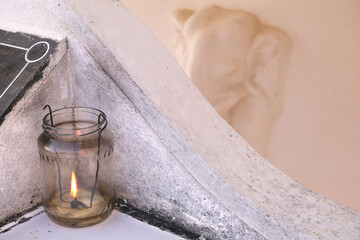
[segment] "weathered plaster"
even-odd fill
[[[126,84],[121,85],[123,90],[139,109],[148,122],[172,152],[201,183],[205,186],[221,201],[229,208],[233,210],[252,227],[259,230],[266,229],[266,236],[273,238],[288,234],[290,238],[295,231],[297,237],[311,238],[315,236],[322,238],[332,238],[340,232],[346,235],[359,237],[359,213],[343,207],[305,189],[274,167],[251,149],[213,110],[189,81],[167,52],[163,50],[158,42],[152,42],[152,48],[148,47],[153,36],[145,29],[133,27],[136,21],[129,12],[110,2],[102,3],[102,10],[107,13],[108,18],[102,18],[92,10],[96,8],[96,2],[92,4],[88,4],[83,8],[77,8],[78,12],[112,52],[144,94],[149,96],[152,102],[147,104],[139,91]],[[236,192],[229,190],[227,185],[211,177],[211,173],[203,170],[204,164],[201,159],[210,165]],[[110,28],[105,28],[111,23],[105,21],[122,22],[128,22],[120,31],[113,32]],[[93,55],[103,63],[104,59],[95,49],[89,45]],[[107,68],[107,64],[103,64],[104,69],[116,80],[116,74]],[[71,1],[75,4],[85,6],[81,1]],[[247,201],[255,205],[258,210],[252,210],[251,205]],[[182,137],[176,138],[175,129]],[[238,197],[238,193],[247,200]],[[163,116],[170,122],[164,121]],[[144,43],[141,39],[148,39]],[[345,231],[344,226],[350,228]],[[356,223],[350,225],[346,222]]]
[[[60,101],[66,104],[70,99],[67,80],[64,76],[66,72],[62,63],[66,60],[65,56],[66,48],[66,41],[62,40],[55,52],[50,58],[50,62],[47,68],[43,70],[41,78],[29,89],[26,92],[24,96],[14,107],[10,113],[6,115],[4,122],[0,125],[0,154],[1,158],[0,163],[0,202],[2,206],[0,209],[0,220],[29,208],[37,203],[41,201],[41,193],[40,172],[36,139],[41,131],[41,116],[44,114],[41,107],[47,104],[55,104]]]
[[[167,49],[176,56],[174,45],[174,28],[171,19],[177,8],[188,8],[196,12],[212,4],[228,9],[246,11],[256,16],[261,22],[276,26],[288,33],[292,40],[291,52],[286,77],[286,83],[284,93],[284,107],[282,113],[274,119],[274,126],[271,132],[265,158],[298,182],[315,192],[319,193],[343,205],[360,211],[360,188],[356,186],[360,181],[359,171],[360,167],[360,123],[360,109],[356,103],[360,102],[360,96],[358,92],[360,88],[360,13],[360,0],[325,0],[311,1],[295,0],[291,1],[285,0],[270,1],[266,0],[226,0],[121,0],[121,2],[147,26]],[[244,133],[239,134],[254,147]],[[223,47],[230,47],[227,43]]]
[[[31,124],[31,131],[20,132],[27,140],[21,144],[32,148],[19,150],[14,148],[19,141],[15,139],[4,145],[8,148],[1,160],[2,188],[11,180],[15,183],[1,192],[0,201],[7,201],[0,213],[1,218],[6,217],[27,201],[20,193],[40,195],[38,162],[35,142],[39,132],[43,104],[48,103],[57,108],[68,104],[89,105],[103,109],[109,117],[110,126],[114,132],[116,144],[115,153],[117,159],[115,167],[118,195],[127,199],[133,205],[145,211],[154,211],[209,239],[304,239],[336,239],[340,236],[346,239],[357,239],[360,235],[360,214],[330,201],[303,188],[293,180],[286,176],[260,156],[218,115],[189,80],[176,62],[147,29],[117,1],[69,1],[78,14],[61,1],[23,0],[16,3],[0,3],[0,16],[8,21],[13,21],[62,33],[68,38],[68,53],[49,76],[43,80],[41,92],[34,86],[24,98],[27,104],[15,106],[20,117],[15,118],[16,113],[10,112],[7,127],[0,125],[1,136],[0,141],[12,136],[13,129],[21,122]],[[17,169],[26,159],[30,160],[21,180],[16,178],[20,173]],[[23,118],[28,114],[32,115],[29,119]],[[35,189],[27,189],[30,184]],[[13,144],[12,151],[7,147]],[[22,191],[14,191],[17,187]]]

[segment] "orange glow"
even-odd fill
[[[70,193],[73,199],[76,199],[77,195],[77,186],[75,174],[76,173],[72,172],[71,185],[71,189]]]

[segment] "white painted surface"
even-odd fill
[[[290,35],[292,42],[292,49],[287,74],[284,99],[284,111],[277,119],[270,138],[267,150],[266,159],[306,187],[331,199],[341,204],[360,211],[360,189],[357,185],[360,181],[359,167],[360,149],[360,109],[357,105],[360,101],[360,26],[360,0],[343,0],[294,1],[280,0],[274,1],[230,0],[226,1],[218,0],[120,0],[124,5],[146,24],[161,42],[170,52],[174,53],[173,41],[174,31],[170,20],[175,9],[180,8],[200,9],[211,4],[216,4],[225,8],[244,10],[256,15],[262,21],[280,28]]]
[[[121,88],[171,153],[167,158],[164,151],[159,151],[159,144],[149,153],[158,159],[171,160],[162,165],[165,162],[157,162],[144,172],[148,178],[158,179],[170,171],[171,174],[162,181],[156,181],[155,188],[162,187],[162,192],[169,191],[164,197],[157,197],[155,202],[151,199],[140,203],[139,196],[130,199],[139,204],[153,207],[166,199],[176,197],[176,202],[189,203],[186,207],[191,209],[192,216],[187,215],[181,222],[192,220],[187,227],[198,225],[216,227],[218,235],[212,235],[211,239],[242,239],[246,238],[241,234],[250,233],[247,229],[238,225],[238,221],[232,221],[222,213],[212,213],[211,217],[205,217],[208,213],[203,211],[204,207],[215,210],[219,207],[206,206],[203,201],[209,198],[193,198],[195,191],[188,195],[186,191],[173,192],[170,184],[177,182],[175,189],[186,186],[193,182],[182,178],[180,169],[167,169],[168,166],[173,164],[172,156],[185,167],[187,171],[225,206],[236,214],[240,219],[267,238],[272,239],[336,239],[339,234],[348,239],[359,239],[359,214],[329,201],[304,189],[291,179],[286,176],[256,153],[233,129],[226,124],[197,90],[173,59],[156,40],[150,32],[116,1],[101,1],[69,0],[76,12],[92,31],[84,33],[75,31],[87,49],[101,66]],[[140,155],[147,146],[140,142],[141,150],[135,149],[135,162],[139,163]],[[185,211],[173,211],[174,204],[163,203],[168,211],[181,216]],[[119,75],[113,61],[114,56],[127,75]],[[98,46],[91,35],[92,32],[105,44]],[[150,145],[155,141],[148,135],[143,135],[143,139]],[[58,8],[44,0],[50,11],[58,11]],[[162,174],[153,174],[148,170],[156,167]],[[69,27],[76,26],[73,21],[66,20]],[[197,207],[193,207],[199,200],[201,215]],[[112,57],[105,54],[107,50],[111,51]],[[154,152],[161,152],[160,156],[153,155]],[[154,159],[146,157],[147,161],[143,165]],[[201,234],[205,235],[209,232],[204,229]],[[227,183],[220,182],[217,175]],[[231,186],[236,192],[229,189],[227,184]],[[120,25],[114,28],[115,21]],[[128,155],[121,154],[126,160]],[[215,170],[213,174],[208,166]],[[254,233],[248,236],[254,239]],[[127,76],[132,79],[127,83]],[[131,145],[125,150],[134,148]],[[138,182],[140,175],[134,180]],[[138,127],[132,124],[131,128]],[[174,177],[174,181],[168,181]],[[146,185],[151,181],[145,181]]]
[[[185,228],[209,239],[260,239],[264,236],[269,239],[338,239],[340,235],[345,239],[359,239],[360,227],[360,214],[336,204],[303,188],[262,158],[229,126],[220,117],[198,92],[174,60],[149,31],[116,1],[84,1],[72,1],[76,14],[61,1],[36,0],[41,6],[35,5],[29,0],[0,3],[0,16],[6,19],[66,33],[68,41],[68,53],[45,82],[49,87],[44,92],[52,95],[52,101],[58,101],[57,106],[64,103],[65,94],[74,103],[91,103],[109,113],[119,143],[114,153],[119,156],[116,166],[117,171],[118,194],[140,209],[164,214]],[[38,186],[38,168],[33,158],[23,162],[23,155],[34,156],[36,151],[17,151],[23,154],[16,158],[11,150],[18,146],[12,136],[32,136],[31,132],[24,134],[24,128],[17,128],[23,132],[3,131],[11,136],[1,134],[5,148],[2,163],[0,187],[4,188],[2,198],[4,202],[3,216],[20,209],[32,195],[36,201],[40,190],[24,187],[30,180],[33,186]],[[23,124],[27,118],[25,114],[41,115],[33,103],[48,100],[35,95],[25,112],[19,104],[18,116],[13,112],[0,128]],[[17,166],[28,162],[28,168],[20,174]],[[56,88],[59,81],[68,81],[69,92],[65,86]],[[57,96],[57,89],[65,90],[62,96]],[[22,186],[21,191],[13,190]]]
[[[214,184],[224,186],[233,194],[233,190],[221,181],[195,154],[184,142],[161,115],[156,115],[157,111],[148,97],[142,93],[136,84],[108,49],[72,11],[61,1],[43,1],[47,8],[30,0],[21,0],[14,2],[0,3],[0,18],[56,32],[66,36],[68,45],[60,49],[69,49],[55,68],[51,71],[50,75],[44,74],[44,80],[27,91],[24,101],[19,102],[1,125],[0,146],[1,155],[0,169],[0,201],[4,207],[0,209],[0,217],[3,219],[29,208],[40,201],[40,185],[38,152],[35,139],[40,133],[41,127],[33,123],[41,123],[42,107],[46,104],[57,107],[76,105],[81,106],[91,106],[105,110],[116,134],[118,144],[114,152],[118,157],[116,163],[117,194],[141,210],[154,212],[171,219],[177,224],[190,231],[210,239],[241,239],[262,239],[259,233],[253,230],[226,207],[191,175],[182,164],[184,156],[176,156],[163,144],[162,139],[146,122],[149,117],[165,132],[172,134],[171,140],[175,142],[176,148],[183,149],[177,153],[182,155],[186,152],[188,161],[192,161],[192,168],[195,172],[200,167],[205,177],[214,178]],[[133,44],[140,46],[136,41],[146,39],[143,43],[154,45],[154,57],[168,64],[176,62],[156,41],[152,35],[143,38],[140,30],[140,35],[129,44],[120,44],[125,50],[127,45],[132,48]],[[140,24],[140,29],[146,30],[141,23],[133,22],[135,18],[120,12],[125,21],[117,21],[126,27],[129,22],[132,30],[137,36],[136,26]],[[162,71],[157,71],[158,63],[153,61],[147,67],[156,66],[154,71],[162,76]],[[247,205],[248,212],[254,211],[254,207]],[[131,102],[123,92],[124,91],[132,97]],[[141,116],[139,108],[148,112]],[[25,136],[20,140],[11,136]],[[114,6],[117,11],[120,6],[113,2]],[[30,146],[20,150],[18,146]],[[136,62],[142,62],[143,55]],[[171,74],[171,78],[175,77],[179,74]],[[175,69],[182,70],[175,64]],[[139,70],[143,64],[135,68]],[[124,60],[125,66],[129,63]],[[164,58],[158,56],[159,52]],[[168,65],[170,70],[172,65]],[[21,164],[22,168],[17,167]]]
[[[144,222],[140,221],[118,211],[114,211],[110,217],[103,222],[93,226],[84,228],[69,228],[60,226],[54,223],[47,217],[45,213],[42,213],[26,222],[23,223],[15,227],[7,232],[0,235],[1,240],[48,240],[48,239],[55,240],[85,240],[102,239],[111,240],[115,239],[120,240],[122,239],[127,240],[180,240],[184,238],[182,238],[171,233],[159,229]]]

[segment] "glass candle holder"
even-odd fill
[[[82,227],[95,224],[107,218],[114,208],[115,196],[115,191],[112,179],[113,157],[112,158],[114,143],[112,132],[107,128],[107,122],[106,115],[101,111],[93,108],[77,107],[64,108],[56,110],[52,112],[50,106],[47,105],[50,111],[43,119],[42,127],[43,131],[38,139],[38,146],[40,157],[40,161],[42,180],[42,200],[45,212],[52,220],[61,225],[76,227]]]

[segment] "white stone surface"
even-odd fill
[[[69,49],[57,66],[44,81],[43,88],[31,88],[24,97],[28,99],[25,105],[16,105],[13,111],[7,115],[7,118],[23,120],[28,115],[37,115],[21,127],[30,127],[24,142],[17,139],[1,138],[11,150],[2,156],[3,167],[0,171],[5,186],[0,196],[0,200],[5,202],[4,206],[0,211],[0,215],[2,219],[20,211],[30,205],[40,201],[40,179],[38,154],[36,148],[36,138],[41,130],[40,125],[43,114],[42,107],[48,100],[54,109],[68,105],[85,105],[100,108],[106,112],[111,123],[117,143],[115,151],[118,160],[116,165],[117,195],[128,199],[129,203],[145,211],[149,211],[166,220],[195,233],[207,237],[226,240],[227,236],[236,239],[262,239],[262,237],[230,211],[200,184],[172,154],[153,130],[135,105],[129,100],[120,87],[136,87],[134,93],[140,93],[137,97],[151,103],[138,89],[120,63],[116,61],[108,50],[72,10],[61,1],[53,2],[41,2],[48,8],[46,9],[36,1],[29,1],[25,0],[20,2],[0,5],[1,16],[8,21],[19,22],[33,27],[49,29],[66,34]],[[29,167],[24,169],[20,167],[24,158],[26,154]],[[31,144],[32,148],[19,149],[17,144]],[[112,69],[113,78],[104,71],[104,67]],[[99,54],[106,59],[94,59],[93,54]],[[16,127],[17,122],[10,122],[11,127]],[[23,157],[18,157],[10,152],[17,152]],[[4,130],[9,136],[13,133],[9,130]],[[24,181],[19,181],[19,174]],[[30,184],[36,189],[29,188]],[[20,109],[19,114],[15,109]],[[23,128],[17,128],[20,132]],[[45,94],[34,94],[40,92]],[[59,96],[60,92],[64,97]]]
[[[29,190],[30,183],[39,184],[38,159],[36,148],[16,150],[17,143],[35,145],[36,134],[40,131],[33,123],[39,122],[43,102],[49,101],[56,109],[66,104],[89,105],[103,109],[108,116],[110,126],[114,132],[116,145],[114,152],[117,159],[114,169],[118,195],[127,199],[129,203],[145,211],[154,213],[193,232],[210,239],[329,239],[336,239],[340,236],[346,239],[358,239],[360,232],[360,214],[330,201],[305,189],[282,173],[259,155],[217,114],[190,81],[177,63],[155,38],[150,31],[117,1],[68,1],[73,8],[69,8],[63,1],[31,0],[22,0],[15,3],[0,3],[0,16],[7,20],[60,32],[67,36],[68,52],[53,71],[43,81],[47,91],[42,95],[34,95],[40,90],[34,87],[28,92],[26,105],[17,105],[8,117],[28,124],[32,130],[24,133],[28,142],[22,142],[11,135],[12,129],[21,123],[9,121],[6,129],[1,124],[0,131],[7,134],[8,139],[0,138],[7,149],[13,149],[3,154],[0,175],[2,179],[0,201],[7,201],[0,213],[2,218],[16,212],[20,206],[30,200],[26,196],[36,193],[35,202],[39,200],[40,190],[38,185]],[[28,168],[17,170],[26,159]],[[13,150],[19,153],[14,157]],[[25,119],[30,114],[33,118]],[[20,173],[23,181],[19,180]]]
[[[350,238],[356,238],[360,235],[359,213],[345,208],[307,190],[285,175],[262,158],[221,119],[192,85],[168,53],[162,50],[161,46],[154,41],[149,48],[149,43],[153,37],[146,29],[134,28],[135,18],[130,22],[131,15],[113,2],[102,2],[101,9],[108,17],[104,19],[93,11],[98,8],[95,1],[85,7],[75,8],[92,29],[109,48],[118,61],[122,63],[125,70],[142,91],[140,92],[130,84],[124,84],[108,66],[109,62],[102,66],[113,79],[118,79],[124,92],[137,107],[147,121],[171,152],[202,185],[206,187],[210,192],[228,208],[233,210],[239,217],[252,227],[269,238],[311,238],[315,236],[321,238],[336,238],[340,232]],[[125,22],[129,23],[120,31],[113,32],[111,27],[105,28],[113,22]],[[232,191],[209,171],[202,161],[206,163],[237,192]],[[104,63],[106,59],[97,52],[95,48],[91,48],[95,58]],[[75,6],[86,6],[83,1],[69,1]],[[344,225],[354,230],[345,230]],[[148,96],[152,102],[146,101]],[[144,43],[141,39],[148,39]]]
[[[114,211],[107,220],[96,225],[84,228],[75,228],[63,227],[54,223],[47,217],[45,213],[42,213],[34,217],[29,220],[14,227],[10,230],[0,235],[0,240],[14,240],[18,239],[35,240],[62,240],[66,239],[71,240],[71,239],[82,240],[100,240],[98,239],[115,240],[121,239],[128,240],[138,240],[142,239],[151,240],[181,240],[184,239],[169,232],[163,231],[158,228],[133,218],[130,216],[117,211]]]
[[[268,148],[264,157],[291,177],[306,187],[331,199],[343,205],[360,211],[360,189],[357,185],[360,181],[359,169],[360,165],[360,124],[360,109],[357,104],[360,100],[360,80],[360,0],[321,0],[313,1],[291,0],[278,0],[274,1],[262,0],[226,0],[122,0],[125,6],[147,25],[154,34],[171,53],[175,54],[173,43],[175,30],[170,21],[176,9],[181,8],[187,8],[196,11],[213,4],[220,6],[227,9],[247,11],[256,16],[264,23],[276,26],[288,33],[292,40],[292,48],[288,65],[284,93],[284,106],[282,114],[276,118],[270,135]],[[247,136],[241,135],[247,140]]]
[[[50,57],[50,62],[48,66],[42,73],[42,78],[33,85],[17,103],[9,114],[7,114],[4,121],[0,127],[0,202],[3,207],[0,210],[1,219],[8,217],[15,213],[28,209],[35,204],[40,201],[40,187],[41,189],[39,163],[37,157],[38,153],[36,140],[41,131],[41,117],[43,114],[42,106],[49,104],[53,105],[57,102],[61,102],[65,105],[70,104],[70,98],[68,84],[67,80],[64,76],[64,69],[56,64],[64,60],[66,49],[66,40],[62,38],[58,47],[54,54]],[[11,29],[9,24],[0,21],[0,28]],[[60,81],[52,81],[53,78],[60,79]],[[20,29],[24,29],[23,25]]]

